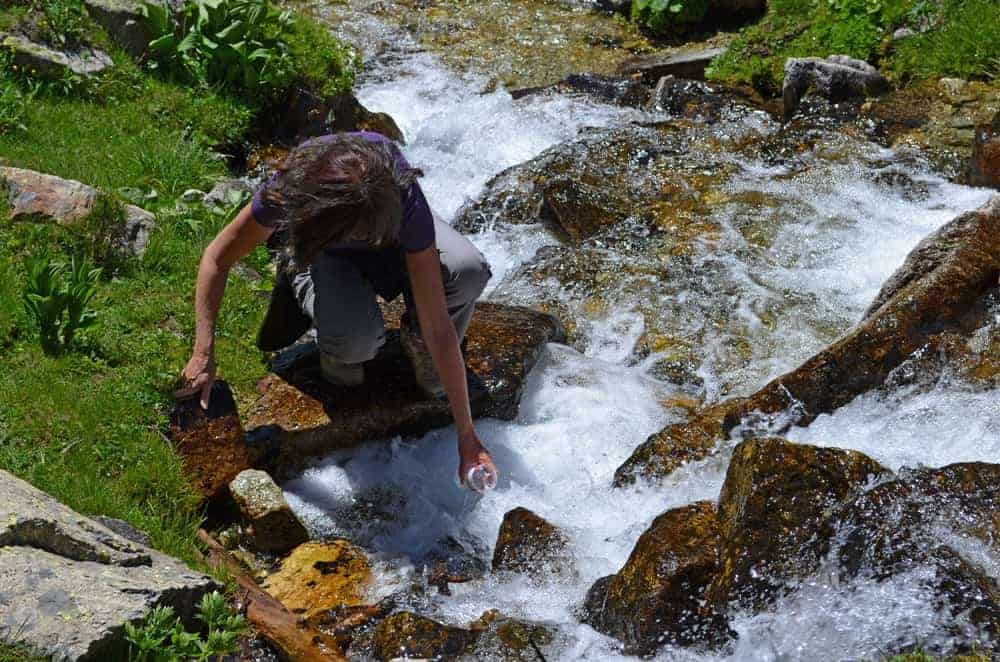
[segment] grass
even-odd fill
[[[37,655],[28,648],[18,645],[13,645],[0,641],[0,662],[49,662],[50,658],[46,656]]]
[[[23,478],[82,513],[122,518],[150,535],[157,550],[196,563],[196,531],[204,519],[201,507],[164,432],[177,376],[189,358],[194,338],[193,290],[198,264],[204,247],[236,210],[216,214],[198,204],[180,205],[178,196],[189,187],[205,190],[227,174],[226,162],[214,152],[222,146],[241,144],[253,135],[260,109],[206,87],[187,87],[142,69],[123,52],[112,47],[115,69],[97,83],[44,86],[24,111],[23,128],[0,133],[0,150],[4,164],[38,170],[97,186],[113,198],[132,198],[157,215],[157,225],[143,258],[107,265],[92,305],[99,312],[95,325],[81,332],[70,350],[59,356],[44,355],[37,330],[23,308],[24,262],[34,251],[46,248],[58,254],[98,254],[93,237],[53,224],[15,223],[0,219],[0,343],[4,366],[0,373],[0,467]],[[252,284],[232,276],[216,331],[219,375],[231,384],[242,406],[253,400],[256,380],[266,372],[253,341],[266,303],[259,293],[268,283]],[[350,89],[349,53],[315,23],[301,18],[297,24],[298,50],[315,40],[318,47],[298,61],[299,70],[330,92]],[[0,67],[0,84],[27,86],[23,73]],[[256,270],[268,274],[270,258],[262,248],[247,259]],[[26,659],[20,650],[0,647],[0,659]],[[5,201],[0,201],[0,218],[6,220]]]
[[[995,36],[1000,30],[1000,7],[995,0],[944,0],[940,7],[931,0],[771,0],[767,13],[760,21],[743,29],[727,51],[713,62],[707,73],[710,79],[724,82],[750,84],[765,94],[772,95],[780,91],[785,60],[790,57],[824,56],[839,53],[874,63],[898,81],[935,76],[958,76],[968,78],[991,78],[996,76],[1000,65],[1000,42]],[[890,37],[897,28],[926,31],[893,43]]]

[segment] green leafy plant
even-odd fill
[[[680,26],[698,23],[704,19],[708,8],[708,0],[633,0],[631,7],[631,18],[654,32],[663,33],[672,31]]]
[[[206,662],[235,650],[237,637],[250,631],[242,615],[234,614],[224,596],[216,592],[204,596],[198,606],[198,619],[206,626],[207,634],[186,631],[183,625],[171,607],[157,607],[150,612],[139,626],[126,623],[126,638],[130,645],[129,662],[172,662],[191,661]]]
[[[293,18],[292,12],[278,10],[266,0],[187,0],[180,11],[176,23],[167,4],[144,4],[144,13],[155,37],[150,43],[154,67],[162,68],[200,83],[217,86],[236,93],[248,94],[273,93],[287,88],[294,75],[293,60],[287,37]]]
[[[80,45],[85,33],[87,15],[82,0],[43,0],[36,5],[45,16],[39,25],[46,39],[54,45],[61,47],[74,47]]]
[[[40,252],[29,258],[27,262],[27,280],[23,296],[23,302],[25,309],[38,325],[42,349],[49,354],[60,354],[71,345],[77,332],[92,325],[96,320],[97,314],[89,305],[96,293],[102,270],[95,268],[87,261],[72,257],[68,260],[61,260],[46,252]]]

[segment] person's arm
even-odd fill
[[[216,321],[231,267],[269,237],[272,231],[256,222],[252,214],[251,205],[247,204],[235,217],[207,246],[200,262],[195,293],[196,334],[192,356],[181,374],[186,383],[176,394],[178,398],[190,397],[200,392],[200,405],[207,409],[211,388],[215,378],[214,337]]]
[[[459,473],[463,481],[468,469],[479,463],[486,463],[496,472],[491,457],[477,436],[473,425],[467,387],[465,367],[457,334],[447,310],[437,245],[433,243],[427,248],[417,252],[406,252],[406,261],[422,336],[427,346],[448,398],[456,425],[460,463]]]

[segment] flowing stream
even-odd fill
[[[611,489],[612,473],[641,441],[680,415],[664,404],[681,386],[655,376],[653,356],[636,361],[634,349],[650,320],[625,296],[605,315],[585,316],[566,290],[568,310],[580,315],[580,340],[573,347],[550,345],[531,374],[516,421],[481,420],[477,427],[504,474],[498,489],[479,499],[453,484],[456,461],[453,429],[437,430],[420,439],[397,439],[332,455],[284,485],[289,502],[317,536],[346,536],[371,550],[378,566],[378,597],[413,580],[415,561],[449,539],[488,563],[503,514],[518,505],[531,509],[568,532],[579,575],[552,577],[539,586],[521,577],[498,575],[452,587],[452,596],[428,594],[421,613],[464,626],[490,608],[515,617],[556,624],[560,635],[546,654],[550,660],[618,660],[615,642],[578,623],[576,612],[594,580],[618,570],[651,520],[666,509],[718,496],[731,450],[682,468],[662,484]],[[778,226],[765,249],[742,252],[739,232],[726,232],[698,258],[716,268],[704,269],[707,293],[684,293],[696,308],[706,297],[745,327],[751,357],[733,368],[725,330],[701,336],[703,397],[708,402],[752,390],[811,355],[856,322],[881,285],[922,237],[960,212],[984,203],[988,192],[949,184],[916,161],[869,145],[830,156],[816,149],[792,172],[733,154],[738,173],[727,182],[728,192],[759,191],[778,201],[776,214],[795,219]],[[409,45],[373,62],[360,82],[359,98],[369,108],[390,113],[404,130],[408,159],[425,170],[424,190],[436,210],[448,219],[495,174],[574,136],[583,127],[610,126],[642,118],[638,112],[558,94],[514,100],[502,89],[482,94],[485,78],[455,73]],[[881,584],[840,585],[822,572],[766,613],[733,618],[740,639],[718,660],[878,660],[889,641],[947,645],[947,617],[930,607],[917,570]],[[793,441],[860,449],[894,469],[971,460],[1000,461],[1000,396],[944,382],[916,393],[869,394],[789,435]],[[486,297],[529,302],[543,285],[518,280],[518,267],[558,240],[541,227],[508,225],[500,220],[472,238],[491,261],[495,275]],[[722,228],[732,228],[747,211],[730,201],[711,212]],[[774,131],[774,122],[758,116],[726,130]],[[657,660],[718,659],[667,648]],[[918,186],[899,187],[878,176],[886,171],[901,172]],[[770,303],[779,311],[765,324],[760,311]],[[997,574],[1000,561],[987,555],[985,565]]]

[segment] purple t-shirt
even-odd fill
[[[433,215],[418,183],[414,182],[403,194],[403,213],[399,233],[397,239],[399,245],[405,252],[417,252],[428,248],[435,239]],[[396,145],[382,134],[362,131],[353,133],[329,134],[310,139],[310,141],[329,142],[336,140],[340,136],[359,136],[368,141],[388,145],[395,158],[397,169],[408,170],[410,166]],[[251,203],[253,216],[257,223],[268,228],[274,227],[281,218],[281,208],[268,204],[261,196],[263,185],[254,194]],[[329,246],[326,250],[376,250],[363,242],[346,242]],[[281,173],[275,173],[267,182],[272,183]]]

